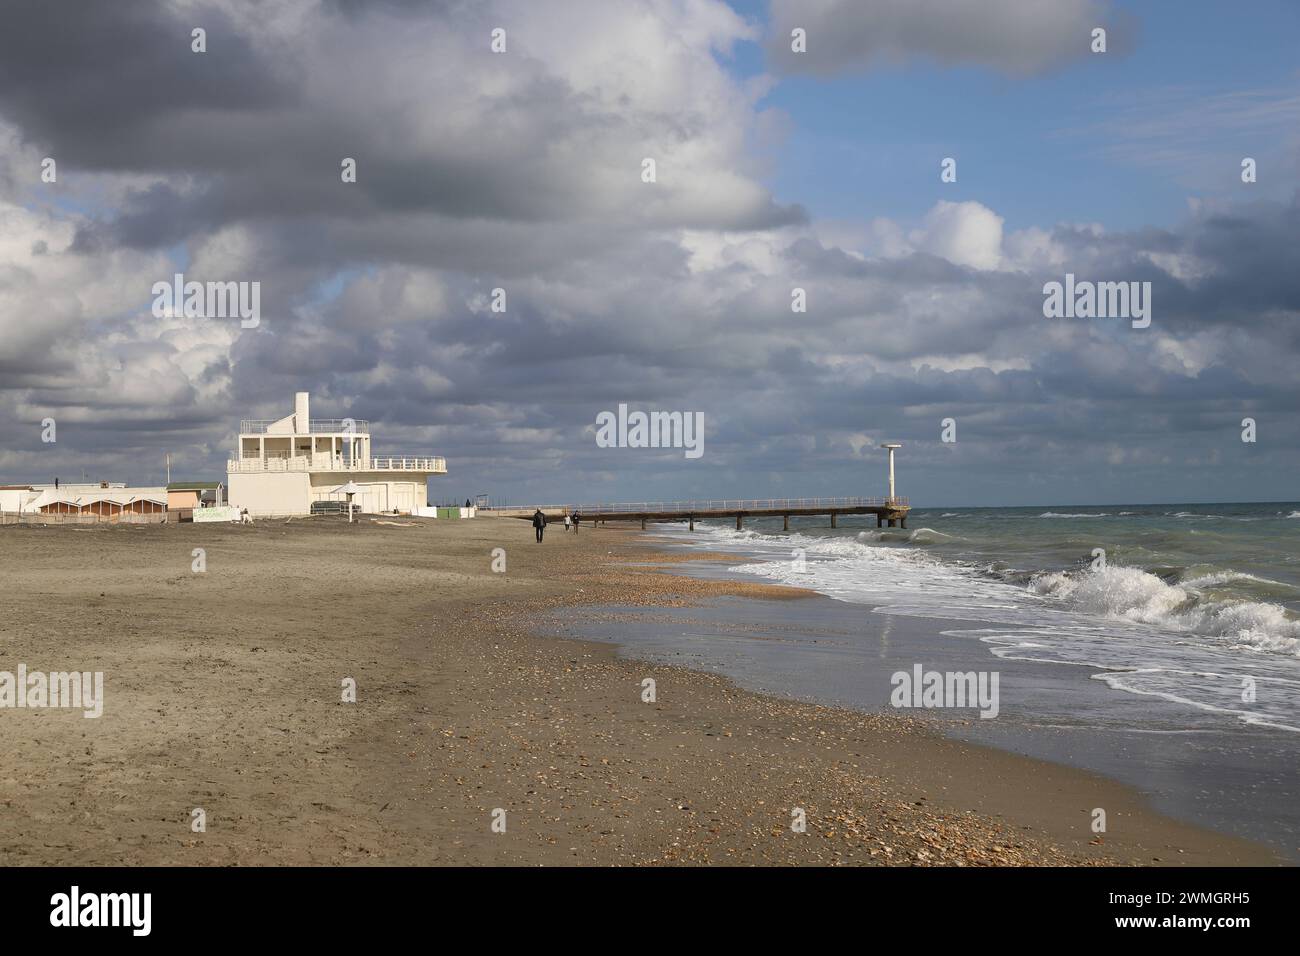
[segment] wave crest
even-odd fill
[[[1037,575],[1030,580],[1030,590],[1034,593],[1055,598],[1080,611],[1225,639],[1234,643],[1265,650],[1300,654],[1300,622],[1289,616],[1280,604],[1246,601],[1202,601],[1190,587],[1169,584],[1152,573],[1133,567],[1109,566],[1103,569],[1080,572],[1054,572]]]

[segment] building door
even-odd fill
[[[381,513],[389,509],[386,483],[374,483],[362,486],[362,492],[357,496],[361,510],[367,513]]]

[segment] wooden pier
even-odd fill
[[[742,529],[745,517],[782,517],[784,530],[788,530],[791,516],[829,516],[831,528],[837,527],[837,517],[844,515],[876,515],[876,527],[905,527],[910,506],[906,497],[873,498],[843,497],[833,498],[734,499],[697,501],[643,502],[495,507],[481,511],[485,515],[530,519],[539,507],[549,520],[562,519],[565,514],[578,514],[583,523],[595,524],[613,521],[640,521],[643,529],[651,522],[687,522],[692,531],[697,520],[734,518],[737,530]]]

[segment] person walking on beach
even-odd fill
[[[575,535],[578,533],[578,529],[580,517],[579,513],[575,511],[572,516],[572,524]]]
[[[547,519],[541,510],[537,509],[534,514],[532,519],[532,523],[536,533],[536,543],[542,543],[544,531],[547,523]]]
[[[564,528],[567,534],[571,527],[571,519],[567,512],[564,516]]]

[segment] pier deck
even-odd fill
[[[734,518],[739,531],[746,517],[782,517],[784,530],[788,530],[790,516],[830,516],[830,527],[836,527],[839,515],[876,515],[877,526],[905,527],[910,505],[905,497],[881,498],[841,497],[833,498],[734,499],[689,501],[513,506],[495,507],[483,510],[485,514],[529,520],[538,508],[550,519],[561,518],[566,514],[579,514],[584,523],[603,523],[611,521],[641,521],[643,529],[649,522],[686,521],[692,531],[696,520]]]

